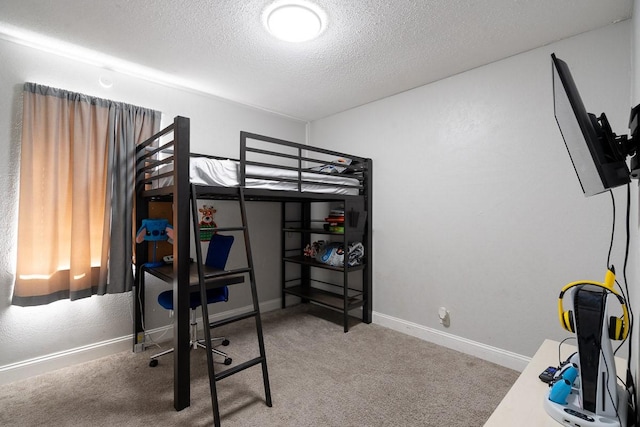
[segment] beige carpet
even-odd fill
[[[518,372],[378,326],[354,322],[349,333],[343,333],[339,316],[320,307],[302,305],[263,314],[265,340],[273,403],[271,408],[265,406],[261,372],[259,365],[218,382],[218,392],[223,426],[297,426],[482,426],[518,376]],[[164,356],[156,368],[148,367],[148,357],[157,350],[152,348],[142,353],[125,352],[4,386],[0,390],[0,426],[198,426],[213,425],[204,350],[192,351],[192,384],[191,406],[180,412],[173,410],[172,355]],[[256,356],[258,352],[253,319],[249,319],[213,331],[216,336],[222,331],[231,341],[231,346],[221,347],[238,363]],[[216,371],[224,368],[223,364],[216,364]]]

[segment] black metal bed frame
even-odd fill
[[[371,323],[372,319],[372,184],[372,163],[370,159],[241,131],[240,140],[240,185],[244,190],[244,198],[249,201],[303,202],[320,201],[352,200],[362,204],[368,213],[365,227],[365,251],[367,262],[364,268],[362,318],[364,323]],[[189,164],[191,156],[199,156],[221,159],[223,157],[190,153],[190,123],[188,118],[177,116],[171,124],[138,146],[136,152],[135,216],[134,225],[139,228],[142,219],[149,217],[149,201],[171,201],[173,205],[172,223],[174,231],[173,253],[174,327],[174,406],[177,411],[190,405],[189,321],[190,208],[190,187]],[[247,178],[266,178],[245,173],[248,165],[270,167],[295,171],[298,179],[278,179],[296,184],[298,191],[269,190],[245,187]],[[328,164],[349,168],[349,176],[357,179],[359,184],[324,184],[305,178],[305,173],[325,174],[311,169],[320,164]],[[197,185],[198,199],[234,200],[238,199],[238,189],[231,187],[205,186]],[[143,322],[144,314],[144,289],[137,289],[137,294],[134,298],[134,347],[144,342]],[[337,186],[357,189],[359,195],[338,195],[302,191],[305,184]],[[136,278],[148,257],[147,245],[138,244],[135,250]],[[353,161],[351,165],[332,162],[331,157],[349,158]],[[157,172],[158,167],[172,165],[172,170],[162,173]],[[161,187],[157,184],[164,178],[171,178],[171,184]],[[273,163],[263,161],[264,157],[277,160]],[[265,148],[261,145],[273,146],[277,149]]]

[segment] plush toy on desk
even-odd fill
[[[167,241],[172,244],[173,242],[173,229],[166,219],[143,219],[140,227],[136,235],[136,243],[141,243],[144,241],[149,241],[154,242],[153,251],[153,261],[145,263],[145,266],[150,267],[158,267],[164,264],[162,261],[156,261],[156,257],[157,241]]]

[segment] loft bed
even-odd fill
[[[153,201],[171,202],[173,210],[173,280],[175,316],[174,337],[179,336],[188,341],[189,331],[188,285],[189,281],[191,225],[192,214],[189,207],[192,192],[197,192],[197,199],[214,200],[236,200],[281,202],[283,215],[282,230],[301,232],[301,246],[298,251],[318,233],[343,240],[346,248],[349,241],[356,238],[364,245],[364,260],[358,267],[332,268],[344,273],[344,292],[337,299],[334,292],[313,289],[306,283],[296,283],[290,287],[285,279],[285,258],[300,265],[302,280],[309,282],[309,269],[317,262],[299,257],[287,257],[286,251],[292,251],[283,247],[282,306],[286,304],[286,295],[298,296],[305,302],[313,302],[343,312],[345,333],[348,329],[348,312],[361,307],[363,323],[372,322],[371,255],[372,163],[370,159],[246,132],[240,132],[240,154],[237,160],[217,156],[191,153],[189,119],[177,116],[171,124],[138,146],[136,151],[135,226],[139,227],[142,220],[150,215],[149,203]],[[316,202],[339,203],[345,209],[345,227],[342,233],[326,232],[312,216],[311,204]],[[137,300],[134,312],[134,347],[144,341],[143,324],[144,306]],[[141,265],[149,259],[147,244],[138,244],[135,253],[136,275]],[[347,288],[348,274],[354,271],[362,271],[362,279],[359,289]],[[292,203],[300,205],[299,217],[292,221],[286,218],[286,206]],[[138,299],[144,302],[144,296],[138,288]]]
[[[211,155],[180,152],[189,147],[185,136],[179,143],[174,139],[162,142],[157,146],[151,146],[154,142],[158,143],[162,137],[170,134],[176,127],[175,122],[138,147],[136,168],[143,199],[157,199],[170,197],[175,191],[175,187],[182,184],[181,180],[188,178],[188,183],[197,185],[203,198],[223,199],[237,193],[236,187],[244,187],[245,199],[275,201],[296,199],[333,199],[332,195],[370,197],[370,160],[355,156],[241,131],[240,140],[240,161]],[[162,160],[156,157],[166,153]]]

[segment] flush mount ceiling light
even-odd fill
[[[310,40],[316,37],[322,32],[324,24],[322,12],[314,5],[306,3],[288,3],[278,2],[273,4],[265,10],[264,17],[264,23],[269,32],[276,37],[282,40],[290,42],[302,42]]]

